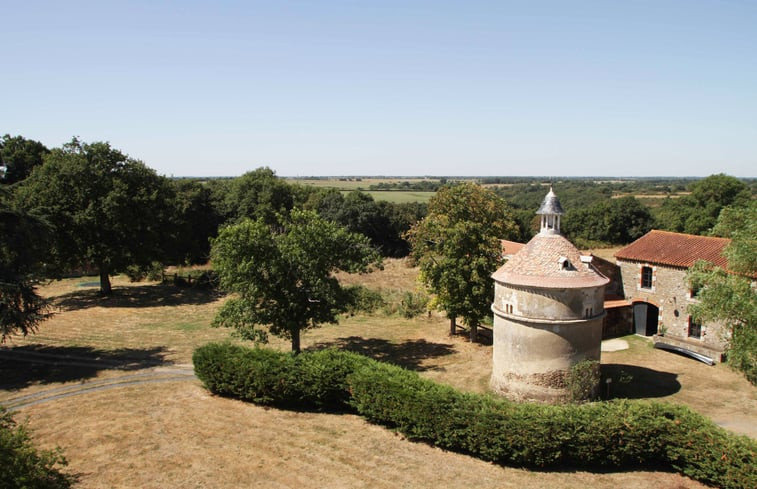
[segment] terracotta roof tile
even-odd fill
[[[564,237],[558,234],[540,234],[536,236],[492,275],[496,281],[515,285],[549,288],[593,287],[607,284],[609,280],[581,260],[580,252]],[[566,259],[570,262],[570,266],[564,268],[562,263]]]
[[[525,244],[513,241],[507,240],[500,240],[501,244],[502,252],[503,255],[513,255],[519,251],[526,246]]]
[[[709,261],[720,267],[727,269],[727,260],[722,253],[725,247],[730,243],[730,239],[692,235],[658,230],[653,230],[614,254],[616,259],[651,263],[676,267],[688,268],[701,259]]]

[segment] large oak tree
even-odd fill
[[[49,259],[59,273],[75,267],[95,267],[99,272],[101,293],[107,295],[111,293],[110,275],[124,270],[129,265],[147,266],[151,261],[162,259],[164,246],[171,231],[172,190],[166,178],[157,175],[155,171],[104,142],[86,143],[74,138],[71,142],[52,150],[21,185],[16,194],[19,204],[34,213],[45,217],[54,227],[53,251]]]

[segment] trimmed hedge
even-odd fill
[[[258,404],[290,408],[328,410],[348,410],[349,390],[346,380],[347,376],[373,361],[365,356],[333,350],[325,350],[298,355],[261,348],[249,348],[226,343],[205,345],[194,352],[193,359],[196,374],[209,390],[217,394],[240,399]]]
[[[195,372],[212,392],[262,404],[294,408],[344,411],[353,410],[371,421],[400,431],[411,440],[423,441],[445,449],[469,454],[498,464],[542,468],[560,466],[589,468],[668,467],[697,480],[725,488],[757,488],[757,441],[729,433],[687,407],[656,402],[620,400],[579,405],[555,406],[513,402],[489,395],[466,393],[421,377],[413,372],[351,353],[331,350],[304,353],[297,356],[265,349],[252,349],[226,344],[211,344],[200,348],[194,354]]]

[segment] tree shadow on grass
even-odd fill
[[[329,348],[336,348],[361,354],[380,361],[400,366],[413,371],[441,370],[441,367],[429,366],[422,365],[424,360],[449,355],[455,352],[453,345],[448,344],[428,342],[424,339],[410,340],[399,343],[393,343],[385,339],[371,338],[365,338],[357,336],[352,336],[344,338],[338,338],[332,341],[317,343],[307,350],[317,350]]]
[[[163,347],[137,349],[99,350],[89,347],[79,347],[27,345],[10,348],[0,348],[0,389],[14,390],[23,388],[33,384],[44,384],[82,380],[94,377],[101,371],[106,370],[132,371],[164,365],[169,365],[174,362],[166,360],[167,349]]]
[[[601,394],[604,399],[622,398],[631,399],[654,398],[665,397],[680,391],[681,385],[677,379],[677,374],[659,371],[639,366],[623,364],[601,364]],[[608,398],[608,386],[606,382],[607,378],[611,379]]]
[[[54,305],[59,307],[63,310],[78,310],[93,307],[149,307],[208,304],[220,298],[220,294],[217,290],[189,287],[183,288],[170,284],[151,284],[145,285],[122,287],[113,287],[113,293],[109,296],[103,296],[99,294],[99,290],[92,289],[78,290],[53,298]]]

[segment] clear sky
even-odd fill
[[[556,1],[287,1],[16,1],[0,0],[0,132],[36,139],[53,148],[77,136],[88,142],[105,140],[163,174],[179,176],[233,176],[267,165],[281,176],[362,175],[704,176],[722,172],[741,177],[757,177],[757,1],[652,0]]]

